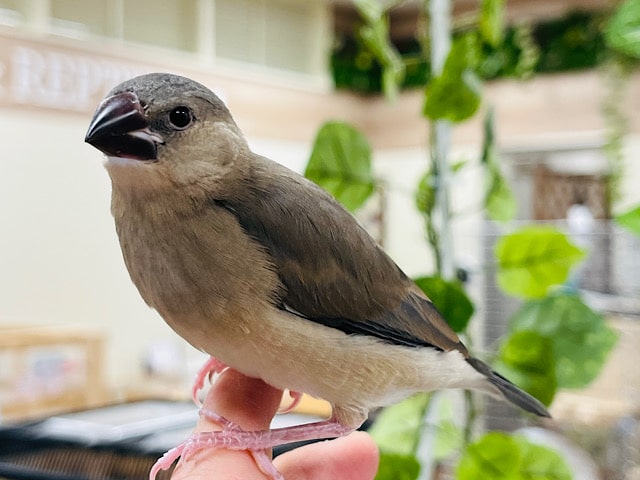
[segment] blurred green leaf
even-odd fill
[[[565,234],[554,228],[545,226],[527,226],[500,239],[496,246],[496,256],[498,263],[498,282],[501,288],[508,294],[525,298],[533,298],[545,296],[550,287],[561,284],[567,279],[570,268],[584,257],[585,252],[570,242]]]
[[[609,47],[617,50],[632,57],[640,58],[640,0],[626,0],[620,4],[618,8],[614,13],[605,29],[605,40]]]
[[[372,174],[371,157],[371,150],[368,142],[364,135],[347,123],[339,122],[327,122],[318,131],[310,158],[305,171],[305,176],[319,185],[329,192],[352,212],[362,206],[375,190],[375,181]]]
[[[462,159],[454,162],[451,165],[451,170],[454,174],[460,171],[470,163],[466,160]]]
[[[433,170],[429,170],[423,175],[419,181],[415,199],[416,207],[421,214],[430,215],[435,205],[436,199],[436,177],[434,174]],[[456,173],[460,171],[469,164],[467,160],[459,160],[451,164],[451,172]]]
[[[438,395],[437,402],[437,423],[435,427],[433,449],[433,455],[434,459],[440,461],[446,459],[456,452],[460,451],[464,444],[464,434],[461,428],[455,421],[459,416],[459,412],[454,412],[453,402],[449,399],[443,391]]]
[[[416,480],[420,472],[420,464],[414,455],[403,455],[381,451],[380,456],[380,461],[375,480]]]
[[[422,393],[411,397],[397,404],[385,408],[378,415],[375,421],[368,431],[383,452],[409,456],[413,455],[422,433],[424,416],[432,397],[431,393]]]
[[[424,110],[424,114],[432,120],[448,120],[454,122],[461,122],[473,116],[480,106],[481,100],[480,82],[475,73],[471,70],[467,70],[457,77],[440,76],[433,80],[428,87]]]
[[[515,198],[512,191],[503,176],[499,168],[492,165],[488,170],[488,188],[485,196],[484,209],[489,219],[499,222],[508,222],[514,219],[517,212],[517,207]]]
[[[444,460],[460,449],[463,443],[463,433],[461,429],[456,423],[451,420],[443,420],[438,423],[433,446],[433,457],[437,460]]]
[[[571,472],[563,458],[556,452],[549,448],[531,443],[523,437],[510,435],[498,432],[491,432],[486,434],[477,441],[468,446],[459,463],[456,474],[456,480],[572,480]]]
[[[614,217],[616,222],[616,223],[622,227],[625,228],[633,233],[638,236],[640,236],[640,205]]]
[[[518,472],[522,464],[522,452],[517,442],[510,436],[504,433],[492,432],[486,434],[478,440],[467,447],[457,467],[456,476],[457,480],[475,480],[486,479],[499,480],[506,479],[513,480],[517,479]]]
[[[364,20],[368,23],[373,23],[384,15],[386,9],[385,2],[378,0],[354,0],[353,4],[354,3],[358,11]]]
[[[537,331],[531,330],[522,330],[513,333],[501,347],[500,352],[500,359],[506,363],[515,367],[532,372],[539,373],[546,373],[555,369],[555,363],[553,353],[553,345],[551,340],[541,335]]]
[[[484,133],[481,163],[486,169],[487,184],[484,202],[484,208],[487,215],[491,220],[502,222],[507,222],[513,219],[516,213],[517,207],[515,198],[512,192],[502,174],[499,161],[495,151],[494,136],[494,116],[493,109],[489,109],[484,120]]]
[[[482,0],[479,24],[479,30],[484,40],[490,45],[495,48],[503,41],[504,35],[504,0]]]
[[[481,103],[481,83],[474,70],[478,62],[478,48],[476,35],[468,34],[462,36],[455,40],[449,53],[442,72],[439,76],[433,79],[427,87],[423,113],[427,117],[433,120],[449,120],[453,122],[459,122],[467,119],[474,115]]]
[[[415,201],[416,201],[416,206],[419,212],[426,215],[431,215],[433,209],[435,205],[436,200],[435,177],[431,170],[424,174],[419,183]]]
[[[522,454],[522,466],[519,478],[523,480],[572,480],[573,476],[571,470],[562,456],[556,451],[545,446],[533,443],[521,436],[515,434],[514,438],[520,447]]]
[[[496,158],[495,151],[495,115],[493,107],[490,107],[485,116],[483,122],[483,143],[482,148],[481,163],[485,165],[495,162]]]
[[[525,79],[529,78],[535,74],[536,69],[540,56],[540,49],[533,35],[532,29],[530,25],[520,25],[514,27],[513,44],[519,51],[517,58],[517,62],[513,69],[514,73],[518,78]]]
[[[391,42],[389,35],[389,25],[387,15],[387,6],[378,0],[354,0],[355,5],[365,22],[358,30],[360,40],[373,55],[382,67],[382,84],[385,95],[388,99],[396,99],[405,74],[405,64],[397,50]]]
[[[617,335],[605,322],[602,316],[590,309],[578,296],[564,293],[557,293],[540,300],[532,300],[523,305],[511,319],[510,328],[512,332],[534,331],[551,340],[556,368],[555,374],[559,388],[584,388],[597,377],[602,369],[610,352],[617,340]]]
[[[556,365],[553,346],[553,342],[548,338],[541,335],[536,331],[530,330],[513,332],[502,344],[497,361],[493,365],[496,370],[520,387],[538,399],[547,406],[551,404],[557,390],[556,371]]]
[[[459,332],[464,330],[474,312],[474,306],[458,281],[448,281],[438,276],[430,276],[426,277],[421,277],[414,280],[424,293],[429,297],[445,320],[454,331]]]

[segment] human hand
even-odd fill
[[[293,450],[276,458],[274,464],[287,480],[372,480],[375,476],[378,463],[378,450],[370,436],[363,432],[355,432],[347,436],[334,440],[316,443]],[[217,380],[208,392],[203,408],[213,411],[233,422],[244,430],[267,430],[280,404],[282,392],[257,379],[249,378],[228,368]],[[264,480],[268,478],[258,467],[249,451],[220,449],[205,449],[196,452],[185,462],[180,462],[172,475],[172,480],[238,479],[247,480]],[[195,431],[199,432],[221,430],[220,426],[202,415]]]

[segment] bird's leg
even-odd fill
[[[210,356],[203,366],[199,369],[192,387],[192,398],[194,402],[198,407],[202,407],[202,403],[198,397],[199,391],[203,389],[204,385],[206,379],[210,379],[212,375],[220,373],[226,369],[227,365],[214,357]]]
[[[210,410],[202,409],[201,414],[211,421],[222,425],[224,430],[218,431],[196,433],[187,441],[192,443],[191,449],[198,450],[206,447],[219,448],[225,448],[233,450],[246,450],[267,449],[276,446],[296,442],[344,436],[354,431],[354,427],[344,425],[334,418],[322,421],[269,430],[253,431],[244,431],[230,421]]]
[[[219,431],[201,432],[194,434],[180,445],[168,451],[156,463],[150,473],[150,479],[154,480],[158,470],[169,469],[178,456],[182,462],[188,461],[188,457],[201,450],[208,448],[223,448],[233,450],[249,450],[261,471],[274,480],[283,480],[282,476],[272,464],[265,450],[279,445],[296,442],[344,436],[354,431],[354,427],[344,425],[334,418],[323,421],[270,430],[250,431],[245,431],[232,422],[210,410],[202,409],[200,414],[212,422],[217,423],[223,428]]]
[[[292,399],[290,404],[285,407],[281,407],[278,411],[279,414],[285,414],[290,412],[299,404],[302,397],[302,393],[294,391],[288,391],[289,395]]]
[[[259,469],[266,475],[273,480],[285,480],[272,463],[270,452],[266,449],[248,449]],[[211,411],[202,409],[200,415],[205,417],[211,422],[219,424],[223,429],[233,434],[233,432],[240,432],[242,431],[238,425],[230,421],[224,417]],[[190,451],[185,454],[189,456],[192,452]],[[200,450],[196,447],[193,452]]]

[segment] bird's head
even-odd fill
[[[99,105],[88,128],[85,141],[104,153],[107,157],[106,166],[114,183],[134,183],[137,187],[150,186],[191,184],[224,177],[234,166],[235,159],[248,148],[242,135],[223,102],[212,92],[201,84],[181,76],[163,73],[152,73],[133,78],[115,87]]]

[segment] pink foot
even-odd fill
[[[173,464],[177,459],[181,457],[186,446],[187,442],[184,442],[179,445],[169,450],[162,455],[155,463],[152,467],[149,474],[149,479],[154,480],[160,470],[168,470]]]
[[[227,365],[211,356],[199,370],[196,376],[196,378],[192,387],[192,398],[194,402],[198,407],[202,407],[202,403],[198,397],[199,391],[203,389],[205,380],[211,377],[212,375],[220,373],[226,369]]]
[[[283,475],[279,472],[273,463],[271,457],[267,451],[268,450],[249,450],[256,464],[260,470],[272,480],[285,480]]]
[[[343,425],[334,419],[313,423],[271,430],[255,431],[244,431],[228,420],[214,412],[202,409],[200,413],[211,421],[220,424],[223,429],[218,431],[196,433],[180,445],[168,451],[156,463],[150,473],[150,480],[154,480],[158,471],[170,468],[174,461],[179,457],[181,462],[188,461],[188,457],[205,448],[224,448],[234,450],[249,450],[261,471],[274,480],[283,480],[282,476],[273,465],[265,450],[282,444],[326,438],[340,437],[348,434],[356,429]]]
[[[190,448],[196,451],[206,447],[217,448],[225,448],[233,450],[259,450],[271,448],[275,446],[296,442],[344,436],[352,432],[355,428],[343,425],[334,419],[270,430],[254,431],[244,431],[228,420],[212,411],[203,409],[200,413],[210,420],[223,426],[223,431],[203,432],[195,434],[186,442],[193,444]]]
[[[289,391],[289,395],[292,399],[291,403],[287,406],[278,410],[279,415],[280,414],[285,414],[290,412],[299,404],[302,397],[302,393],[293,391]]]

